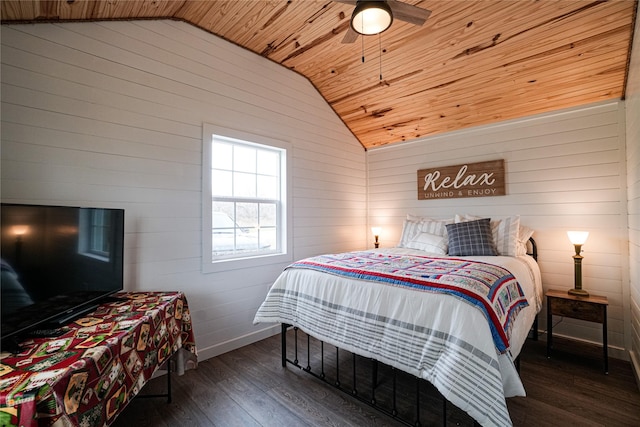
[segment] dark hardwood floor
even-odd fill
[[[280,358],[280,336],[276,336],[200,363],[196,370],[187,371],[183,376],[173,375],[173,402],[169,404],[162,398],[134,399],[114,423],[115,427],[172,426],[353,426],[398,426],[402,424],[344,393],[324,383],[295,367],[282,368]],[[509,398],[507,402],[514,426],[640,426],[640,392],[628,362],[610,358],[609,375],[603,373],[600,347],[554,337],[554,357],[547,360],[545,341],[527,341],[521,355],[521,375],[528,397]],[[441,425],[442,400],[426,382],[421,382],[421,426]],[[473,426],[473,421],[466,414],[449,404],[447,408],[447,425]],[[358,390],[369,390],[371,382],[366,374],[370,369],[371,361],[358,358]],[[391,371],[381,367],[378,378],[381,385],[376,392],[376,401],[386,400],[385,389],[389,389]],[[161,376],[149,382],[141,393],[154,394],[164,392],[166,380]],[[416,411],[411,406],[398,403],[399,412],[412,414]],[[351,355],[340,355],[340,366],[352,363]],[[400,381],[412,381],[407,388],[413,393],[415,380],[401,376]],[[406,401],[416,401],[414,395]]]

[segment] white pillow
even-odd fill
[[[408,242],[406,247],[409,248],[421,250],[427,252],[441,255],[445,255],[447,251],[447,238],[441,235],[438,235],[425,232],[421,232],[412,239],[412,240]]]
[[[505,256],[517,256],[519,239],[520,217],[518,216],[513,216],[498,220],[491,220],[491,225],[494,242],[499,254]],[[456,214],[455,218],[455,222],[464,222],[483,218],[481,217],[466,214],[462,215]]]
[[[422,221],[417,221],[408,219],[404,221],[400,240],[397,247],[406,247],[407,243],[415,237],[420,231]]]
[[[517,256],[517,250],[519,238],[520,216],[513,216],[496,221],[496,225],[492,223],[492,229],[495,243],[499,253],[506,256]]]
[[[421,231],[424,232],[436,235],[447,237],[447,232],[446,225],[454,223],[454,219],[441,220],[437,220],[429,219],[425,218],[421,225]]]
[[[441,235],[446,237],[446,224],[453,223],[455,219],[440,220],[436,220],[426,217],[421,217],[409,214],[407,214],[407,217],[403,224],[403,229],[401,235],[400,241],[397,246],[400,247],[407,247],[407,243],[413,239],[419,232],[427,232],[432,234]]]
[[[533,235],[534,231],[528,227],[520,225],[519,229],[518,238],[518,242],[516,252],[516,256],[523,256],[527,254],[527,246],[529,238]]]

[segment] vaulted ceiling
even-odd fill
[[[623,97],[637,0],[594,1],[590,0],[407,0],[402,2],[432,11],[428,20],[420,27],[395,18],[390,29],[378,36],[359,37],[355,43],[343,43],[354,5],[328,0],[54,0],[1,0],[1,23],[84,21],[123,19],[173,19],[185,21],[252,51],[305,76],[315,87],[363,145],[368,148],[584,104]]]

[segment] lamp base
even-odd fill
[[[568,294],[577,296],[588,297],[589,295],[590,294],[586,291],[582,289],[577,289],[573,288],[568,291]]]

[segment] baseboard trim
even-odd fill
[[[281,328],[279,324],[278,324],[227,341],[204,348],[198,348],[198,361],[203,361],[237,349],[259,341],[280,333]]]
[[[630,352],[625,349],[621,347],[612,345],[609,342],[608,349],[608,353],[609,357],[625,361],[630,361]],[[602,346],[602,342],[598,342],[575,337],[554,332],[554,337],[558,337],[563,338],[569,340],[573,340],[597,346]],[[539,339],[546,342],[547,338],[547,331],[539,331]]]
[[[198,360],[203,361],[208,359],[259,341],[280,333],[282,327],[278,324],[215,345],[204,348],[198,348]],[[617,359],[630,360],[637,384],[640,390],[640,359],[636,353],[632,352],[628,352],[624,349],[619,347],[609,345],[609,356]],[[563,338],[577,340],[596,345],[603,345],[599,343],[573,337],[557,334],[558,336]],[[546,341],[546,331],[539,331],[539,336],[541,340]]]

